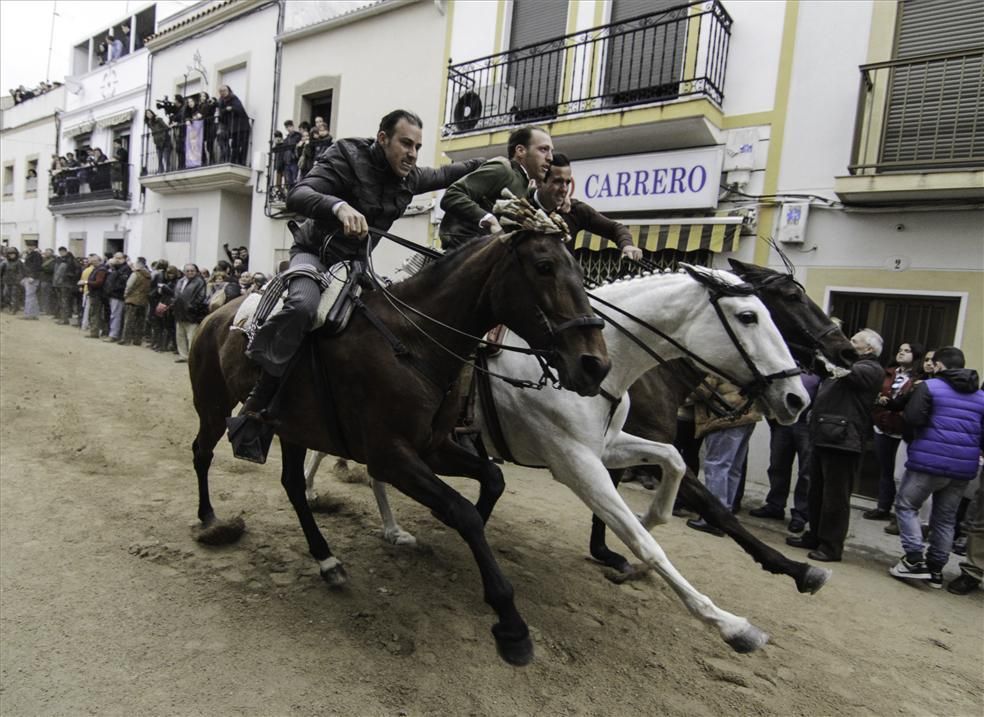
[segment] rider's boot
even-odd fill
[[[267,411],[280,386],[281,378],[263,371],[244,403],[238,416],[226,419],[229,437],[235,457],[261,464],[265,463],[274,430],[271,419]]]

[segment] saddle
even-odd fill
[[[296,276],[306,276],[317,281],[322,288],[322,292],[312,331],[324,327],[333,336],[342,333],[350,321],[355,304],[363,289],[359,279],[364,272],[364,267],[360,261],[338,262],[325,272],[318,272],[310,267],[295,267],[275,276],[259,293],[250,294],[239,307],[233,320],[232,328],[242,331],[251,339],[259,327],[272,315],[282,308],[289,281]]]

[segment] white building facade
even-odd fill
[[[18,248],[22,252],[29,246],[37,246],[42,249],[57,247],[54,217],[48,210],[49,171],[56,144],[56,114],[64,106],[65,96],[64,86],[54,90],[21,103],[0,109],[0,163],[2,167],[2,196],[0,200],[0,243]]]

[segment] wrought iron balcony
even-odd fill
[[[250,177],[252,128],[253,120],[231,117],[222,122],[217,118],[199,119],[175,124],[167,128],[149,129],[143,135],[143,154],[141,158],[141,183],[152,190],[162,193],[171,193],[200,189],[235,189],[246,191]]]
[[[449,64],[444,136],[607,111],[620,111],[630,107],[693,97],[703,97],[721,105],[732,20],[718,0],[678,5],[679,6],[458,64]]]
[[[313,165],[314,161],[333,143],[333,138],[329,136],[321,139],[303,139],[296,144],[283,142],[271,144],[268,161],[265,214],[269,217],[285,217],[293,215],[286,208],[286,196],[295,183],[300,180]]]
[[[861,79],[851,160],[848,168],[851,175],[868,175],[898,172],[921,172],[942,170],[979,169],[984,167],[984,85],[980,82],[984,72],[984,47],[959,52],[928,55],[860,66]]]
[[[131,165],[122,165],[113,159],[101,162],[87,164],[79,167],[55,169],[51,172],[50,179],[48,209],[54,214],[71,215],[86,215],[117,214],[130,209],[129,177]]]

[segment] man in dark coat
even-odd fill
[[[337,141],[320,157],[317,164],[290,192],[287,199],[287,209],[309,218],[297,233],[291,252],[290,268],[307,266],[322,272],[334,263],[363,255],[369,225],[385,231],[402,215],[414,195],[444,188],[478,166],[482,160],[451,164],[437,169],[418,167],[416,163],[422,139],[422,122],[418,116],[406,110],[395,110],[382,118],[376,139],[349,138]],[[263,368],[262,375],[244,404],[241,415],[258,421],[275,393],[288,365],[314,320],[320,298],[320,287],[314,279],[296,275],[290,281],[283,309],[269,318],[259,329],[247,349],[247,355]],[[251,452],[247,443],[238,445],[234,438],[234,454],[245,459],[263,463],[265,455]]]
[[[840,561],[849,527],[851,491],[860,466],[866,438],[872,430],[870,411],[881,388],[884,370],[878,360],[883,344],[881,337],[871,329],[864,329],[853,336],[851,341],[859,357],[850,370],[839,376],[824,380],[810,409],[810,434],[813,444],[809,499],[809,529],[801,536],[787,538],[786,542],[793,547],[810,548],[809,558],[825,562]]]
[[[101,333],[108,334],[108,326],[105,321],[105,309],[109,303],[104,293],[105,284],[110,271],[109,260],[105,260],[94,267],[87,280],[88,314],[90,332],[87,338],[99,338]],[[90,255],[90,263],[95,263],[99,255]]]
[[[248,115],[240,100],[227,85],[221,85],[219,89],[219,123],[224,127],[226,135],[229,139],[231,147],[230,161],[235,164],[244,165],[247,151],[250,128]]]
[[[71,317],[77,285],[81,272],[75,257],[64,247],[58,247],[58,257],[53,276],[53,287],[57,300],[57,307],[55,311],[55,316],[57,323],[69,326]]]
[[[514,131],[509,137],[507,146],[508,158],[497,157],[486,162],[475,171],[450,185],[441,202],[441,208],[446,212],[438,230],[443,248],[455,247],[473,237],[498,233],[502,230],[492,212],[495,202],[502,198],[502,190],[507,189],[516,197],[526,197],[537,181],[545,176],[553,155],[553,145],[550,135],[543,130],[531,127],[524,127]]]

